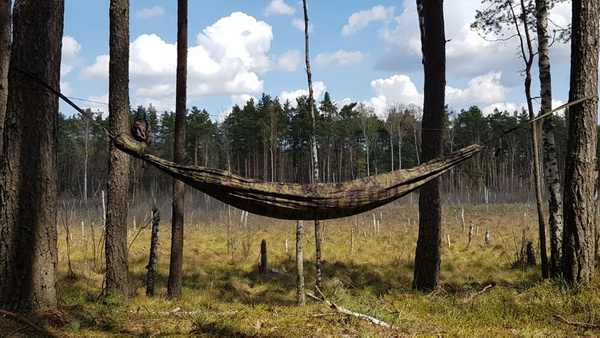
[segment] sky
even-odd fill
[[[191,0],[188,6],[188,77],[187,106],[206,110],[214,121],[222,120],[235,104],[242,106],[252,97],[258,102],[263,93],[295,104],[295,97],[308,94],[305,62],[304,27],[302,1],[294,0],[224,0],[212,5],[205,1]],[[373,108],[376,114],[383,118],[391,104],[414,104],[423,106],[423,76],[420,39],[415,1],[308,0],[310,62],[315,99],[319,102],[326,91],[340,107],[351,102],[361,102]],[[459,111],[475,104],[487,114],[496,109],[512,111],[525,106],[523,60],[518,57],[517,40],[495,41],[486,40],[470,28],[477,9],[484,9],[480,0],[444,1],[447,67],[446,82],[446,102],[452,110]],[[177,19],[176,1],[130,1],[130,103],[132,107],[153,105],[159,112],[175,110],[175,94]],[[109,3],[105,1],[85,0],[65,0],[65,16],[61,71],[61,91],[82,107],[106,114],[108,108]],[[555,106],[565,103],[568,97],[569,69],[569,45],[556,42],[551,45],[550,55]],[[570,21],[570,3],[562,3],[550,11],[551,31],[557,27],[566,27]],[[533,67],[533,96],[539,96],[537,68]],[[68,116],[76,112],[62,102],[61,111]]]

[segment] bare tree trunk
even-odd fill
[[[313,163],[313,183],[319,183],[319,167],[316,134],[316,113],[314,110],[315,105],[314,100],[312,84],[312,77],[310,65],[309,49],[308,18],[306,0],[303,0],[303,4],[305,25],[305,55],[306,69],[309,91],[309,101],[311,116],[311,148]],[[315,230],[315,263],[316,273],[315,288],[321,288],[322,271],[321,266],[321,226],[319,220],[314,220]]]
[[[549,116],[543,120],[542,128],[543,158],[546,180],[549,196],[549,217],[550,239],[550,276],[557,277],[562,272],[562,258],[563,208],[562,194],[559,173],[557,158],[557,153],[554,134],[555,120],[553,116]],[[548,15],[547,0],[536,0],[537,24],[538,46],[538,62],[541,90],[540,94],[541,98],[541,105],[540,116],[552,110],[552,92],[549,53]]]
[[[152,212],[151,237],[150,249],[149,262],[147,268],[148,272],[147,272],[146,295],[152,297],[154,296],[155,292],[155,281],[157,260],[158,252],[159,238],[160,220],[160,216],[159,209],[154,205]]]
[[[303,241],[304,229],[302,220],[297,220],[296,237],[296,260],[297,272],[296,276],[297,286],[297,305],[305,305],[305,290],[303,270]]]
[[[129,155],[117,149],[112,141],[109,146],[107,203],[105,247],[106,261],[106,287],[108,292],[120,295],[123,301],[127,301],[129,292],[128,279],[127,222],[127,205],[129,185]],[[110,50],[109,73],[109,132],[113,135],[129,132],[129,0],[110,0],[110,33],[109,42]]]
[[[187,20],[187,10],[188,4],[187,0],[178,0],[178,25],[176,93],[175,131],[174,154],[174,162],[183,164],[185,159],[185,140],[187,73],[187,37],[188,33]],[[171,248],[170,265],[167,296],[169,298],[182,298],[182,285],[184,221],[184,212],[185,186],[183,182],[173,179],[172,225]]]
[[[596,97],[571,107],[568,116],[568,133],[564,199],[563,273],[566,281],[571,285],[591,282],[595,267],[595,225],[597,220],[595,190],[598,102]],[[569,102],[582,98],[598,94],[598,48],[599,30],[598,17],[599,13],[598,0],[573,0],[572,5],[571,65]]]
[[[420,27],[425,81],[424,86],[424,104],[422,124],[422,137],[428,142],[422,142],[422,162],[441,156],[443,144],[445,86],[446,82],[445,42],[443,4],[443,0],[435,0],[429,1],[417,0],[417,5]],[[413,288],[420,290],[432,290],[439,286],[441,259],[441,202],[439,178],[424,185],[420,190],[419,199],[419,231],[415,259]]]
[[[7,113],[3,138],[5,146],[1,155],[0,200],[0,307],[12,311],[24,313],[39,308],[56,308],[57,225],[56,199],[57,195],[57,148],[58,98],[21,72],[11,70],[8,81]],[[59,88],[61,48],[63,28],[64,0],[50,0],[42,2],[27,0],[17,0],[14,5],[14,31],[10,65],[33,73],[54,88]]]
[[[533,170],[536,199],[536,203],[538,215],[538,225],[542,278],[549,278],[545,230],[546,226],[542,200],[539,149],[537,135],[537,122],[531,123],[531,136],[533,159]],[[518,18],[513,12],[514,23],[517,30],[517,34],[520,40],[520,46],[523,59],[525,63],[525,91],[528,108],[529,118],[533,119],[535,116],[533,109],[533,100],[531,94],[531,68],[533,64],[534,53],[527,20],[522,20],[523,24],[523,32],[524,36],[520,33]],[[524,0],[520,0],[520,4],[522,13],[526,13],[526,9]]]

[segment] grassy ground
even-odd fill
[[[373,226],[373,213],[324,222],[323,263],[323,292],[328,300],[339,306],[389,323],[393,328],[385,328],[358,318],[338,313],[324,304],[308,298],[306,306],[296,306],[295,274],[295,222],[275,220],[249,215],[247,227],[240,225],[240,211],[232,211],[231,250],[227,248],[227,213],[223,211],[194,216],[190,213],[185,231],[184,296],[181,300],[166,300],[170,238],[169,216],[164,215],[161,227],[156,295],[152,299],[145,296],[146,267],[148,259],[150,230],[139,230],[146,222],[142,211],[137,211],[136,229],[130,224],[129,257],[133,295],[126,305],[111,297],[99,301],[103,283],[102,233],[87,226],[82,235],[81,220],[63,211],[60,217],[59,256],[59,310],[43,312],[32,318],[59,336],[182,336],[195,335],[221,337],[238,336],[435,336],[540,336],[599,335],[600,330],[588,324],[600,324],[600,279],[591,286],[574,291],[557,282],[541,281],[539,266],[527,268],[511,268],[521,247],[524,226],[527,239],[537,243],[535,210],[527,205],[445,206],[442,266],[442,286],[432,293],[411,291],[412,271],[418,224],[417,205],[392,205],[376,210],[375,217],[380,223],[378,233]],[[308,291],[313,292],[314,278],[314,223],[305,221],[305,275]],[[9,318],[0,318],[0,337],[29,336],[35,331]],[[267,240],[269,267],[284,273],[257,274],[261,239]],[[468,249],[468,228],[472,221],[474,228],[472,244]],[[490,243],[485,245],[484,236],[486,230],[490,230]],[[466,227],[463,231],[461,214],[464,208]],[[69,257],[74,276],[68,276]],[[69,236],[63,224],[70,224]],[[71,238],[68,249],[66,238]]]

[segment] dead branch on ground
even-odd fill
[[[358,318],[372,323],[373,324],[381,326],[388,328],[393,328],[390,324],[370,316],[355,312],[351,311],[347,309],[337,305],[326,299],[326,298],[320,290],[320,289],[316,288],[322,298],[320,298],[311,293],[306,292],[308,296],[314,299],[326,304],[332,309],[337,312],[347,315],[353,316]]]

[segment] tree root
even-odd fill
[[[50,337],[57,337],[55,334],[42,327],[39,326],[21,315],[1,309],[0,310],[0,315],[2,315],[13,318],[13,319],[26,325],[38,332]]]

